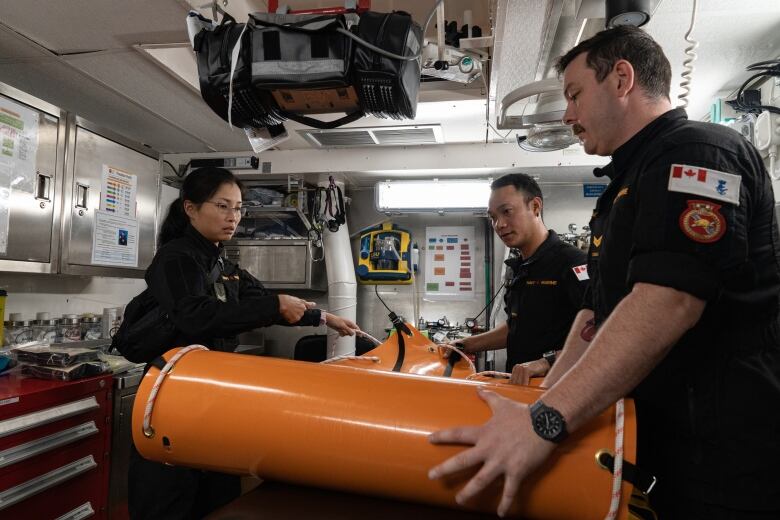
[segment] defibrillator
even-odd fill
[[[358,262],[356,272],[360,283],[380,285],[387,284],[411,284],[414,267],[412,257],[412,249],[411,234],[389,222],[386,222],[378,226],[365,229],[361,232]]]

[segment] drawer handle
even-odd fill
[[[74,427],[69,428],[41,438],[0,451],[0,468],[6,467],[33,457],[98,433],[98,429],[94,421],[90,421]]]
[[[34,495],[47,490],[61,483],[71,479],[98,466],[92,455],[85,457],[16,486],[0,492],[0,510],[4,509],[24,500]]]
[[[0,438],[59,420],[65,418],[77,415],[100,407],[95,396],[92,396],[87,398],[23,415],[2,421],[0,421]]]
[[[93,516],[95,512],[91,505],[92,504],[88,502],[75,509],[57,518],[56,520],[81,520]]]

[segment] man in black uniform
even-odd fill
[[[507,246],[518,250],[522,256],[506,260],[511,276],[504,298],[508,320],[490,331],[459,340],[464,350],[469,353],[507,348],[506,372],[512,372],[515,382],[527,384],[529,377],[544,375],[554,362],[566,339],[567,334],[581,305],[588,282],[585,253],[559,239],[555,231],[547,229],[542,219],[543,199],[541,189],[533,178],[524,174],[508,174],[492,182],[488,213],[496,233]]]
[[[599,200],[593,216],[588,269],[593,282],[589,306],[579,314],[562,356],[544,381],[549,390],[531,408],[490,393],[483,394],[495,415],[485,426],[434,433],[433,442],[459,442],[477,445],[431,471],[434,478],[483,462],[482,469],[458,497],[468,499],[499,475],[506,478],[500,513],[507,511],[522,480],[548,457],[559,441],[624,395],[634,396],[638,413],[638,463],[659,478],[650,500],[662,518],[780,519],[780,330],[778,323],[780,288],[780,249],[771,183],[758,152],[737,133],[717,125],[688,121],[683,109],[673,109],[669,100],[670,66],[659,45],[639,29],[619,26],[584,41],[559,60],[568,104],[565,120],[579,136],[588,154],[612,155],[612,162],[596,174],[609,176],[611,184]],[[598,330],[587,350],[578,349],[576,329],[582,325],[581,316],[594,314]]]

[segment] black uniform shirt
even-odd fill
[[[719,125],[688,121],[683,109],[672,110],[653,121],[616,151],[610,164],[600,171],[612,180],[598,201],[590,224],[592,235],[588,258],[591,286],[586,305],[594,310],[597,324],[603,322],[637,282],[675,288],[707,301],[702,317],[634,391],[639,421],[639,462],[659,476],[658,491],[675,489],[688,497],[736,508],[780,507],[780,349],[778,345],[778,297],[780,293],[780,248],[771,183],[758,153],[740,134]]]
[[[560,240],[554,231],[550,230],[548,236],[529,259],[515,258],[505,261],[514,276],[509,283],[504,298],[508,320],[507,357],[507,371],[511,372],[512,367],[516,364],[538,359],[547,351],[562,348],[572,323],[582,304],[583,295],[588,284],[588,276],[585,268],[586,253]]]
[[[145,278],[153,295],[181,332],[176,344],[202,344],[213,349],[233,351],[237,345],[236,335],[255,328],[277,324],[288,325],[279,313],[278,296],[266,290],[256,278],[227,259],[221,258],[223,245],[215,246],[190,225],[183,236],[167,243],[159,249],[146,273]],[[217,296],[209,276],[217,262],[221,262],[221,273],[216,283],[222,284],[225,292],[223,302]],[[296,325],[319,325],[320,310],[308,310]]]

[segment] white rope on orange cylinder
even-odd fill
[[[446,344],[438,344],[437,347],[442,348],[455,352],[463,358],[468,364],[471,370],[476,373],[476,368],[472,361],[468,357],[468,356],[459,349],[450,345]]]
[[[366,356],[344,355],[340,355],[325,360],[320,362],[320,364],[327,364],[343,360],[362,360],[375,362],[379,362],[380,358],[376,356]]]
[[[373,343],[376,345],[380,345],[382,342],[373,336],[368,333],[364,331],[360,330],[361,331],[356,331],[356,335],[357,334],[368,339]]]
[[[610,508],[605,520],[613,520],[617,518],[619,510],[621,498],[622,474],[624,446],[624,399],[621,398],[616,404],[615,409],[616,415],[615,438],[615,451],[613,473],[613,483]]]
[[[148,439],[154,435],[154,431],[150,424],[152,412],[157,395],[162,384],[166,376],[179,360],[187,353],[196,350],[210,350],[202,345],[190,345],[179,350],[166,364],[160,372],[153,386],[148,398],[144,413],[143,422],[143,433]]]
[[[487,377],[504,378],[508,379],[511,378],[511,374],[509,373],[497,371],[482,371],[484,372],[479,372],[468,376],[466,379],[470,380],[479,378],[480,377]]]

